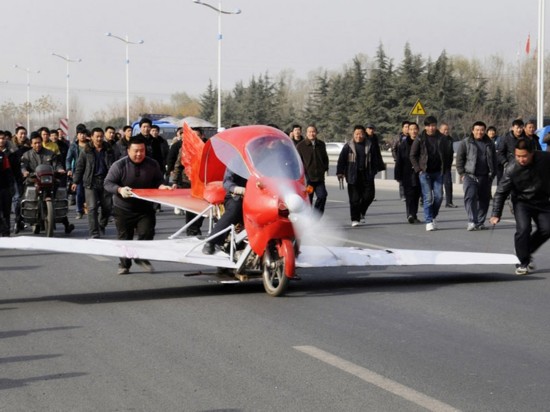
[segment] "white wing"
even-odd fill
[[[300,246],[300,253],[297,258],[296,267],[358,266],[393,266],[416,265],[458,265],[487,264],[491,265],[498,264],[518,264],[517,256],[509,254],[440,251],[396,249],[385,249],[381,250],[350,247]]]
[[[128,241],[96,239],[72,239],[29,237],[24,237],[0,238],[0,248],[7,249],[36,250],[45,250],[58,252],[97,255],[116,257],[136,258],[220,267],[235,268],[236,264],[230,260],[227,254],[219,251],[212,255],[203,255],[202,248],[204,241],[194,237],[174,240]],[[302,246],[296,261],[296,267],[360,266],[431,265],[514,264],[518,263],[517,257],[509,254],[437,251],[394,249],[379,250],[350,247]]]

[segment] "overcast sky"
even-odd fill
[[[65,61],[50,55],[53,51],[71,58],[81,58],[83,62],[71,64],[71,95],[75,95],[90,115],[104,102],[125,102],[125,44],[104,34],[109,31],[122,37],[127,34],[132,41],[143,39],[145,44],[130,46],[130,95],[140,95],[157,100],[168,99],[173,92],[184,92],[198,97],[206,88],[210,79],[216,86],[217,72],[217,13],[190,0],[90,0],[2,0],[0,79],[0,89],[0,103],[10,100],[22,104],[26,97],[26,73],[13,68],[14,64],[41,72],[31,75],[31,101],[43,95],[51,95],[61,103],[65,102]],[[223,0],[222,5],[225,10],[242,9],[242,14],[222,16],[222,88],[229,91],[239,79],[246,83],[252,76],[266,73],[275,75],[285,69],[291,69],[297,78],[307,78],[308,73],[319,68],[339,69],[359,53],[373,57],[381,41],[389,56],[399,63],[405,43],[409,42],[413,52],[437,58],[444,48],[448,54],[482,59],[497,54],[510,63],[524,57],[527,35],[531,35],[531,53],[537,48],[538,0],[494,0],[386,0],[378,1],[356,0]],[[216,7],[219,0],[210,0]]]

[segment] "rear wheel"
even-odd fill
[[[285,273],[285,259],[278,254],[276,247],[269,245],[264,255],[262,265],[262,277],[264,288],[268,295],[275,297],[280,296],[285,293],[288,286],[289,280]]]
[[[54,227],[55,223],[54,218],[54,211],[53,202],[50,200],[46,200],[46,213],[44,217],[44,219],[45,233],[47,237],[53,237],[54,231]]]

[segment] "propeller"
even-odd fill
[[[334,245],[334,238],[343,238],[334,232],[338,229],[329,226],[325,222],[321,222],[321,216],[318,210],[314,209],[307,200],[302,197],[292,189],[287,187],[281,190],[282,195],[281,197],[289,211],[289,219],[293,226],[297,238],[302,242],[309,244],[325,244],[329,243]]]

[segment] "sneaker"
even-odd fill
[[[434,224],[433,222],[431,223],[427,223],[426,226],[426,231],[435,231],[436,229]]]
[[[476,226],[476,230],[488,230],[488,228],[482,223],[483,224],[479,224]]]
[[[75,219],[82,219],[83,215],[83,213],[79,212],[77,212],[76,215]]]
[[[147,260],[143,259],[134,259],[134,261],[135,263],[143,268],[143,270],[149,273],[153,273],[154,272],[154,268],[151,263]]]
[[[529,271],[528,265],[517,265],[515,272],[516,275],[526,275],[530,272]]]
[[[207,242],[206,242],[203,247],[202,252],[203,254],[210,255],[214,254],[215,250],[215,246],[213,243]]]
[[[125,275],[130,273],[129,268],[121,267],[119,267],[117,271],[117,274],[120,275]]]
[[[468,223],[467,228],[466,230],[469,231],[476,231],[477,229],[477,227],[475,223],[470,223],[472,222]]]
[[[436,219],[433,219],[432,223],[433,223],[434,230],[437,230],[438,228],[438,221],[437,223]]]
[[[414,224],[416,219],[411,215],[409,215],[407,219],[408,221],[408,223],[413,224]]]
[[[366,221],[365,215],[361,215],[360,219],[360,223],[365,223]]]
[[[534,258],[532,257],[530,257],[530,261],[528,265],[527,266],[529,271],[534,271],[536,268],[536,266],[534,262]]]
[[[444,206],[447,208],[456,208],[459,206],[452,204],[454,203],[448,203]]]
[[[361,223],[358,221],[352,221],[351,226],[351,227],[355,227],[359,225]]]
[[[70,234],[75,228],[74,224],[69,224],[65,226],[65,234]]]

